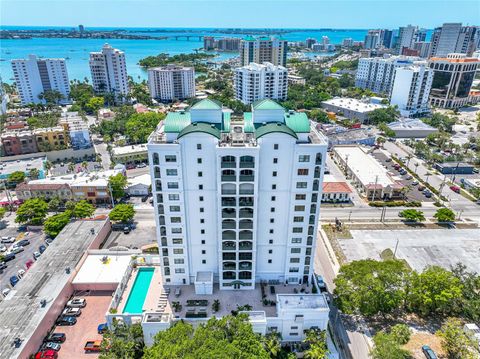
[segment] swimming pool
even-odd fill
[[[155,269],[151,267],[144,268],[139,268],[134,282],[129,295],[125,306],[122,313],[126,313],[137,314],[142,313],[142,310],[145,300]]]

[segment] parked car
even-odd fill
[[[19,241],[16,244],[20,246],[24,247],[30,244],[30,241],[27,239],[23,239]]]
[[[420,185],[416,188],[420,191],[423,191],[427,188],[423,185]]]
[[[413,181],[412,181],[411,185],[416,186],[420,183],[416,180],[415,180]]]
[[[5,262],[15,259],[16,257],[14,253],[8,253],[4,255],[4,260]]]
[[[39,251],[41,254],[46,250],[46,246],[44,245],[40,245],[39,247]]]
[[[36,261],[41,255],[41,253],[37,251],[36,251],[33,253],[33,257]]]
[[[98,325],[97,330],[98,334],[104,334],[108,329],[107,323],[103,323]]]
[[[130,170],[135,168],[137,167],[133,164],[128,164],[126,167],[127,170]]]
[[[30,259],[31,260],[28,260],[25,264],[27,270],[33,265],[34,261]]]
[[[81,315],[81,309],[77,307],[73,308],[72,307],[68,307],[63,311],[62,315],[67,316],[73,316],[77,317]]]
[[[59,326],[70,326],[76,324],[77,320],[75,317],[71,316],[64,316],[62,315],[57,319],[56,324]]]
[[[101,349],[101,340],[89,340],[91,341],[87,341],[84,347],[85,352],[99,352]]]
[[[2,290],[2,293],[3,297],[6,297],[9,293],[11,290],[8,288],[6,288]]]
[[[48,342],[44,344],[43,345],[43,349],[46,350],[50,350],[59,351],[61,349],[61,345],[57,343],[52,342]]]
[[[8,267],[6,263],[3,261],[1,262],[0,263],[0,270],[6,269]]]
[[[16,239],[14,238],[16,237],[2,237],[1,242],[4,243],[14,243]]]
[[[16,276],[11,276],[9,280],[11,285],[12,285],[13,288],[19,281],[19,278],[15,275]]]
[[[385,162],[391,162],[392,160],[392,158],[391,157],[387,157],[385,160]]]
[[[428,190],[424,190],[423,193],[425,197],[430,198],[432,197],[432,193],[429,191]]]
[[[325,291],[327,290],[326,283],[324,281],[323,277],[320,275],[316,274],[317,283],[321,291]]]
[[[16,245],[18,244],[13,244],[9,249],[9,253],[17,254],[25,250],[24,249],[22,246],[20,246]]]
[[[125,234],[129,234],[131,230],[130,231],[130,227],[126,226],[125,226],[123,230],[124,235]]]
[[[63,343],[66,339],[66,335],[63,333],[51,333],[50,335],[45,338],[45,342]]]
[[[141,200],[142,202],[146,202],[148,200],[149,196],[147,195],[145,196],[143,196]]]
[[[23,269],[19,269],[17,273],[19,278],[22,278],[24,276],[25,272],[25,270]]]
[[[141,163],[136,167],[139,168],[143,168],[147,167],[147,164],[145,163]]]
[[[83,298],[73,298],[72,300],[68,301],[66,306],[72,308],[84,308],[86,305],[87,304],[85,299]]]
[[[437,359],[437,357],[434,351],[427,345],[423,345],[422,347],[422,351],[426,357],[428,359]]]
[[[414,176],[407,174],[409,175],[405,176],[406,181],[407,180],[411,180],[413,177]]]
[[[460,193],[460,187],[453,185],[449,187],[451,188],[450,189],[456,193]]]
[[[58,357],[58,353],[55,351],[50,349],[48,350],[44,350],[36,353],[35,358],[36,359],[57,359]]]
[[[0,244],[0,252],[4,252],[7,251],[7,247],[3,244]]]

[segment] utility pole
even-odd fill
[[[396,256],[396,252],[398,248],[399,243],[399,239],[397,238],[395,247],[393,255],[394,260]]]
[[[108,182],[108,187],[110,192],[110,196],[112,204],[112,210],[113,208],[115,205],[115,204],[113,196],[113,192],[111,186],[110,182],[109,184]]]
[[[371,201],[374,201],[375,195],[376,193],[376,189],[378,181],[378,175],[376,175],[375,182],[374,191],[373,189],[372,197]]]

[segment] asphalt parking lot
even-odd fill
[[[0,291],[6,288],[12,288],[9,281],[10,277],[17,275],[20,269],[26,270],[26,261],[33,260],[33,252],[38,251],[39,245],[45,244],[44,240],[45,236],[43,232],[28,232],[28,236],[23,234],[25,233],[17,232],[15,228],[9,227],[0,230],[0,237],[9,236],[13,236],[17,238],[17,240],[24,239],[28,239],[31,244],[24,247],[24,251],[16,254],[13,260],[6,262],[8,267],[0,272]],[[46,251],[41,255],[48,255],[48,245]],[[8,248],[13,244],[9,243],[4,245]],[[1,293],[0,297],[2,297]]]
[[[396,162],[392,161],[387,162],[387,157],[382,151],[376,151],[371,154],[382,164],[382,165],[405,185],[410,187],[412,189],[406,193],[408,200],[412,201],[429,202],[434,202],[434,198],[433,196],[429,198],[425,197],[422,192],[418,190],[418,185],[411,184],[417,179],[413,178],[407,181],[406,177],[410,174],[402,175],[393,167]]]
[[[50,170],[50,173],[54,176],[60,176],[69,173],[69,164],[72,163],[74,164],[74,174],[85,170],[82,166],[83,161],[80,161],[76,163],[72,162],[61,162],[63,163],[54,164]],[[102,169],[102,167],[101,163],[93,161],[87,161],[87,170],[90,172],[97,171]]]

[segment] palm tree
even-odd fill
[[[45,162],[44,166],[47,172],[47,175],[48,173],[53,166],[53,164],[49,161],[48,160],[46,161]]]
[[[409,167],[409,164],[410,160],[414,157],[413,156],[409,154],[409,155],[406,156],[407,160],[407,162],[406,166]]]
[[[275,332],[274,332],[267,334],[263,339],[263,345],[265,349],[270,355],[271,358],[276,358],[280,352],[281,350],[280,338],[280,334]]]
[[[69,163],[68,168],[68,172],[74,172],[75,168],[75,165],[73,163]]]
[[[308,329],[305,334],[306,334],[305,338],[303,342],[308,344],[309,348],[304,353],[304,358],[313,359],[322,359],[326,358],[329,353],[326,341],[326,333],[324,330],[314,329]]]
[[[81,165],[84,170],[87,170],[88,166],[88,162],[84,161],[83,161]]]
[[[416,175],[417,171],[419,164],[417,161],[416,163],[414,163],[415,169],[415,173]]]

